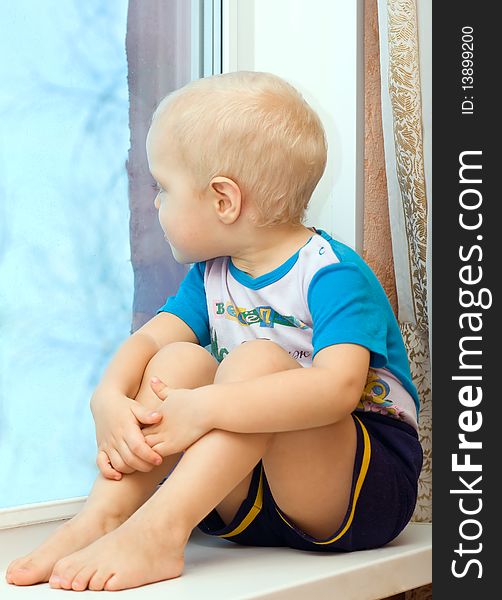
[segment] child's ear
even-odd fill
[[[242,200],[240,188],[234,181],[228,178],[219,176],[212,179],[210,183],[210,187],[213,193],[213,204],[218,218],[225,224],[232,224],[237,220],[241,212],[241,208]]]

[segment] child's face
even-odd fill
[[[148,132],[146,146],[150,172],[159,185],[159,190],[154,203],[158,211],[159,222],[171,247],[175,260],[180,263],[191,263],[208,259],[211,253],[210,242],[207,235],[208,228],[211,224],[211,216],[210,205],[199,198],[187,172],[180,167],[173,151],[168,148],[161,138],[162,126],[155,121]]]

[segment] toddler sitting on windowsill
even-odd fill
[[[382,546],[396,537],[408,523],[415,506],[422,454],[417,434],[418,398],[400,331],[387,297],[373,272],[358,254],[320,228],[304,226],[305,210],[326,165],[327,151],[324,130],[317,114],[292,85],[270,73],[235,72],[194,81],[163,99],[155,111],[145,144],[150,170],[159,187],[155,202],[161,227],[178,263],[194,263],[174,296],[168,298],[155,316],[121,344],[92,396],[91,407],[96,426],[98,476],[82,511],[63,525],[39,548],[9,564],[6,581],[20,586],[49,581],[50,587],[78,590],[120,590],[183,575],[185,547],[193,528],[244,546],[281,546],[316,552],[354,551]]]

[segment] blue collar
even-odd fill
[[[259,289],[271,284],[285,276],[293,267],[298,260],[300,251],[311,241],[315,234],[309,238],[309,239],[299,250],[282,264],[271,271],[256,278],[254,278],[234,265],[231,257],[229,257],[228,265],[230,272],[235,279],[244,286],[254,290]],[[321,230],[314,228],[316,233],[324,236],[325,232]]]

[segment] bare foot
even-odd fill
[[[103,590],[112,591],[120,590],[178,577],[182,574],[184,566],[184,551],[189,535],[178,531],[174,527],[162,526],[136,513],[119,527],[81,550],[63,558],[56,563],[49,581],[51,587],[79,591],[87,589],[95,591]]]
[[[55,563],[61,558],[81,548],[86,546],[120,525],[126,517],[120,518],[102,517],[94,510],[84,510],[69,520],[63,523],[50,538],[29,554],[12,561],[9,565],[6,572],[6,581],[11,584],[20,585],[29,585],[48,581]]]

